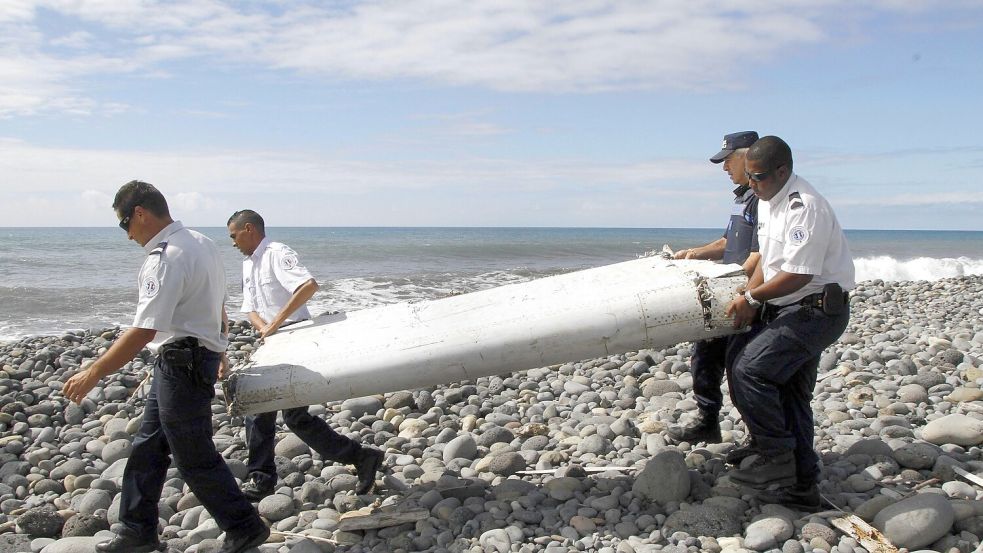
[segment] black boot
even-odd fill
[[[695,443],[699,442],[712,443],[718,443],[722,441],[719,423],[719,413],[705,411],[700,409],[696,417],[691,421],[685,424],[677,425],[670,427],[667,432],[669,437],[674,441],[678,443],[683,442]]]
[[[101,553],[147,553],[159,550],[161,545],[157,537],[147,538],[141,538],[131,531],[123,531],[115,535],[111,541],[96,543],[95,550]]]
[[[226,537],[221,548],[218,553],[241,553],[259,546],[263,544],[270,537],[270,530],[264,525],[259,525],[253,531],[240,534],[232,535],[226,532]]]
[[[241,490],[246,497],[251,501],[258,501],[271,494],[275,485],[276,477],[271,479],[252,476],[242,485]]]
[[[752,438],[748,437],[741,445],[727,453],[725,459],[725,463],[733,465],[740,465],[744,459],[758,453],[759,451],[757,446]]]
[[[815,483],[809,483],[805,484],[798,484],[791,486],[782,487],[775,490],[766,490],[757,494],[757,498],[761,503],[778,504],[804,511],[814,512],[820,508],[822,503],[822,499],[819,492],[818,487]]]
[[[356,489],[356,494],[361,495],[368,493],[372,488],[375,483],[376,474],[381,467],[384,459],[384,453],[378,449],[367,447],[362,447],[357,455],[355,464],[358,481]]]
[[[768,451],[762,450],[741,462],[741,467],[730,473],[731,479],[740,483],[762,488],[773,485],[789,486],[796,482],[796,465],[794,456],[792,451]]]

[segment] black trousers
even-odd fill
[[[120,521],[138,535],[149,539],[157,534],[158,518],[158,504],[171,456],[183,479],[222,529],[232,535],[250,533],[263,524],[255,510],[241,492],[230,470],[214,447],[211,408],[220,354],[205,350],[196,376],[184,366],[174,367],[159,355],[155,366],[153,381],[145,406],[141,425],[133,442],[133,448],[124,470],[120,514]]]
[[[690,365],[690,370],[693,380],[693,388],[695,399],[700,410],[715,416],[721,410],[723,398],[720,388],[726,371],[730,380],[729,370],[726,369],[726,351],[731,338],[727,336],[698,341],[694,345]]]
[[[347,464],[354,464],[361,447],[359,443],[337,433],[323,420],[310,414],[306,406],[282,410],[284,420],[288,428],[306,443],[324,459]],[[274,459],[274,445],[276,429],[276,411],[244,417],[249,457],[247,465],[251,477],[263,485],[275,485],[277,477]]]
[[[727,357],[731,372],[730,384],[733,398],[758,448],[774,452],[794,450],[798,484],[809,484],[819,480],[818,456],[814,449],[814,420],[811,404],[821,352],[841,335],[848,323],[849,313],[828,315],[818,308],[793,304],[782,308],[767,307],[763,320],[755,324],[748,333],[735,335],[731,341]]]

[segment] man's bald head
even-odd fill
[[[759,139],[749,147],[745,160],[758,162],[757,164],[768,169],[774,169],[784,165],[791,171],[793,167],[793,163],[791,150],[787,143],[777,136],[766,136]]]

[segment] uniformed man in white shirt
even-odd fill
[[[270,241],[266,236],[264,219],[254,210],[242,210],[233,214],[227,222],[228,230],[233,243],[245,256],[242,268],[243,296],[242,310],[262,339],[274,333],[281,327],[312,318],[305,304],[319,288],[317,283],[292,249],[282,243]],[[282,410],[284,422],[291,430],[326,460],[355,465],[358,478],[356,493],[363,494],[370,492],[384,458],[383,451],[365,446],[337,433],[321,419],[311,415],[306,407]],[[259,499],[271,493],[277,480],[274,458],[274,445],[276,429],[276,411],[246,416],[245,421],[249,457],[247,465],[250,473],[249,480],[243,484],[243,492],[251,499]]]
[[[854,266],[845,236],[829,203],[809,183],[793,172],[792,153],[787,144],[776,136],[766,136],[751,146],[746,157],[746,169],[751,187],[760,198],[758,238],[762,257],[744,292],[729,305],[728,312],[734,314],[736,327],[752,325],[751,330],[732,342],[728,355],[733,396],[751,435],[754,454],[730,475],[733,479],[756,487],[781,487],[759,494],[759,500],[809,509],[819,508],[819,459],[813,447],[814,427],[811,402],[820,354],[844,332],[849,316],[848,291],[855,287]]]
[[[147,346],[157,354],[151,390],[146,400],[142,421],[124,471],[119,519],[125,528],[110,541],[97,544],[96,551],[127,553],[157,551],[158,503],[172,455],[183,480],[226,534],[221,553],[238,553],[264,543],[271,533],[241,491],[213,442],[211,403],[215,384],[228,342],[225,330],[226,279],[219,252],[213,241],[171,219],[165,198],[153,185],[133,180],[119,189],[113,204],[122,229],[148,252],[139,276],[139,300],[133,324],[92,366],[68,379],[62,392],[72,401],[81,402],[101,378],[115,372]]]
[[[711,163],[723,163],[723,169],[737,187],[733,191],[733,206],[725,232],[719,239],[699,247],[680,250],[675,253],[675,259],[695,259],[720,260],[724,263],[742,264],[750,276],[758,260],[757,225],[758,198],[750,188],[745,172],[744,161],[747,150],[759,137],[756,131],[742,131],[725,135],[719,152],[710,158]],[[723,398],[721,387],[725,371],[726,348],[732,338],[726,336],[694,342],[690,364],[694,396],[698,406],[697,414],[693,419],[670,427],[667,431],[668,437],[677,442],[695,442],[718,443],[722,440],[719,422],[719,413],[722,407]],[[740,462],[739,458],[728,456],[728,463]]]

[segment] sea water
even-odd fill
[[[311,302],[312,312],[349,311],[393,302],[432,299],[632,259],[668,244],[675,249],[701,245],[720,237],[721,229],[507,228],[268,228],[269,238],[291,246],[322,286]],[[117,227],[109,228],[0,228],[0,341],[35,334],[58,334],[68,329],[125,326],[131,323],[137,297],[137,272],[146,254]],[[983,273],[983,232],[933,231],[863,231],[846,231],[856,264],[858,280],[928,280]],[[227,273],[230,316],[241,319],[241,255],[232,245],[225,228],[196,228],[219,244]]]

